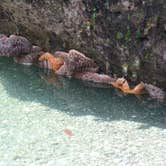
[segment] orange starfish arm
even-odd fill
[[[118,78],[115,82],[111,82],[111,83],[114,87],[122,90],[123,91],[128,91],[130,89],[127,81],[123,78]]]
[[[55,57],[51,54],[47,52],[43,54],[39,57],[39,61],[50,60],[54,58]]]
[[[145,92],[143,91],[145,87],[144,83],[141,82],[141,83],[137,85],[134,89],[128,91],[129,94],[137,94],[135,95],[139,94],[143,94]]]
[[[111,83],[114,87],[119,89],[125,93],[128,94],[143,94],[144,92],[143,91],[145,87],[143,83],[138,84],[135,88],[131,90],[127,81],[123,78],[118,78],[115,82],[111,82]]]
[[[48,53],[44,53],[44,54],[40,56],[39,61],[45,61],[45,60],[49,62],[51,66],[51,69],[55,71],[56,71],[64,64],[64,60],[63,62],[62,58],[54,57],[52,54]]]
[[[128,82],[127,83],[126,79],[121,88],[121,90],[125,93],[127,93],[130,89]]]

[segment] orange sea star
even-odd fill
[[[52,70],[56,72],[64,63],[63,59],[58,57],[56,57],[53,55],[47,52],[47,53],[42,54],[39,59],[39,61],[48,61],[50,63],[51,67]]]
[[[55,56],[49,53],[44,53],[39,59],[39,61],[49,61],[47,62],[51,65],[51,69],[57,73],[57,74],[64,75],[69,75],[68,73],[73,74],[69,72],[71,71],[74,72],[74,77],[84,80],[97,82],[110,84],[127,94],[142,94],[145,87],[143,83],[138,84],[134,89],[130,89],[130,87],[126,79],[122,78],[119,78],[115,81],[111,81],[114,79],[106,75],[99,74],[93,71],[93,69],[91,72],[91,66],[92,64],[92,69],[96,67],[95,65],[96,65],[92,60],[88,58],[84,55],[75,50],[72,50],[68,52],[70,53],[60,52],[56,52]],[[86,72],[86,71],[88,67],[89,71]],[[71,60],[71,65],[70,63]],[[62,69],[62,73],[61,71]]]
[[[130,89],[129,85],[126,79],[122,78],[118,78],[115,82],[111,82],[111,83],[114,87],[119,89],[125,93],[128,94],[136,94],[134,95],[139,94],[143,94],[144,92],[143,93],[144,87],[145,89],[144,83],[141,82],[141,83],[136,86],[135,87],[134,89]]]

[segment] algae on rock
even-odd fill
[[[166,25],[165,21],[166,17],[166,11],[164,10],[166,7],[164,0],[149,0],[151,1],[135,0],[130,1],[128,0],[97,0],[93,1],[89,0],[49,0],[45,1],[25,0],[4,0],[0,2],[0,33],[11,34],[19,34],[25,36],[34,44],[40,45],[42,47],[46,50],[66,50],[73,48],[77,49],[91,57],[100,65],[102,70],[107,70],[107,73],[113,73],[123,76],[123,65],[127,63],[128,67],[127,77],[132,80],[132,72],[137,75],[136,81],[142,80],[149,83],[156,82],[158,86],[165,88],[166,82],[165,71],[166,73]],[[135,70],[133,66],[133,60],[139,59],[139,69]]]

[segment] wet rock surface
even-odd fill
[[[14,57],[14,61],[19,64],[28,65],[39,64],[39,63],[38,59],[43,52],[41,48],[37,46],[33,46],[31,52],[24,56],[16,56]]]
[[[160,102],[166,102],[166,92],[165,92],[161,89],[153,85],[149,84],[145,84],[145,88],[151,98],[156,100]]]
[[[32,48],[32,46],[30,42],[25,38],[21,36],[11,35],[10,37],[4,36],[6,35],[1,35],[0,38],[0,56],[6,56],[10,57],[17,56],[22,56],[27,54],[31,52]]]
[[[131,1],[127,0],[118,0],[114,1],[106,0],[101,1],[99,0],[94,1],[88,0],[67,0],[29,1],[17,0],[11,1],[4,0],[0,2],[0,33],[8,34],[19,34],[28,38],[32,43],[40,46],[46,50],[62,50],[67,51],[70,49],[74,48],[84,53],[95,60],[104,72],[111,74],[113,73],[119,76],[125,75],[129,79],[137,82],[142,81],[152,84],[156,84],[157,86],[165,89],[166,81],[165,72],[166,60],[165,56],[166,52],[165,44],[166,46],[166,37],[165,20],[166,16],[165,9],[166,5],[164,0],[149,0],[145,1],[141,0],[135,0]],[[127,70],[124,70],[124,66],[127,66]]]

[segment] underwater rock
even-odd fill
[[[149,84],[145,84],[145,88],[151,98],[156,100],[160,102],[166,102],[166,92],[159,88],[153,85]]]
[[[28,54],[24,56],[17,56],[13,58],[15,62],[19,64],[28,65],[39,64],[39,63],[38,59],[43,52],[41,48],[37,46],[33,46],[32,49],[31,53]]]

